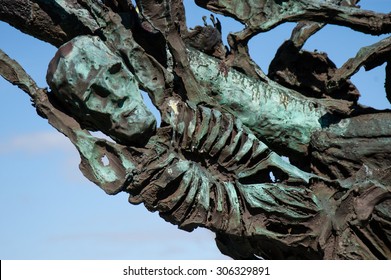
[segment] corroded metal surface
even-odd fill
[[[128,193],[130,204],[142,203],[151,211],[158,211],[162,218],[187,231],[203,226],[216,233],[216,243],[222,253],[237,259],[265,258],[272,259],[391,259],[391,176],[390,167],[391,119],[389,111],[381,112],[358,105],[359,93],[349,79],[362,66],[370,69],[387,61],[386,93],[390,97],[390,39],[386,38],[371,46],[366,47],[339,69],[325,54],[301,50],[305,41],[326,24],[339,24],[364,33],[381,34],[391,32],[390,15],[361,10],[355,6],[358,1],[240,1],[194,1],[201,6],[236,19],[245,24],[243,31],[228,36],[229,47],[222,45],[221,24],[214,16],[211,23],[188,30],[182,1],[137,1],[137,9],[128,1],[97,1],[85,0],[71,1],[18,0],[1,2],[0,19],[26,32],[60,47],[48,68],[47,79],[51,91],[40,89],[17,62],[0,51],[0,74],[7,80],[23,89],[32,99],[39,114],[74,144],[81,157],[80,168],[84,175],[109,194]],[[290,39],[282,45],[272,63],[268,77],[250,58],[247,43],[252,37],[287,21],[299,21]],[[160,127],[142,100],[140,90],[146,91],[161,114],[162,122]],[[109,141],[92,136],[90,131],[102,131],[114,141]]]

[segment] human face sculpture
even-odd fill
[[[50,63],[47,75],[47,82],[57,98],[83,126],[91,130],[99,130],[108,135],[118,143],[137,146],[145,144],[156,128],[156,121],[152,114],[145,105],[139,91],[138,84],[134,76],[126,67],[122,60],[111,51],[98,37],[88,36],[82,36],[74,39],[59,48],[55,56]]]

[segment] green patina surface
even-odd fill
[[[219,63],[213,58],[197,51],[189,50],[189,55],[191,68],[197,79],[201,84],[206,84],[211,90],[215,101],[225,109],[237,117],[247,126],[253,130],[255,134],[270,143],[280,143],[290,149],[295,151],[304,152],[310,141],[310,137],[314,131],[321,130],[322,126],[320,120],[326,113],[326,109],[320,104],[307,98],[304,98],[298,93],[283,87],[272,81],[264,82],[255,80],[231,68],[226,77],[220,72]]]
[[[230,162],[241,162],[242,158],[251,153],[251,158],[263,153],[268,153],[267,158],[260,160],[266,162],[262,168],[266,169],[270,166],[275,166],[282,170],[292,181],[296,180],[309,183],[310,178],[317,177],[312,174],[304,172],[295,166],[284,160],[261,141],[249,130],[243,126],[242,121],[229,113],[222,113],[215,109],[211,109],[201,106],[193,109],[186,104],[178,100],[169,99],[168,104],[168,112],[162,116],[172,127],[175,134],[174,138],[179,138],[178,142],[184,142],[177,144],[184,148],[189,147],[188,149],[196,154],[206,154],[212,157],[219,155],[224,158],[231,157]],[[260,172],[260,166],[256,165],[248,169],[242,169],[236,172],[239,179],[249,177]],[[220,152],[225,154],[225,156],[221,156]],[[244,167],[245,162],[241,163]]]
[[[77,135],[77,147],[82,156],[85,157],[90,164],[94,173],[96,177],[101,183],[101,184],[106,183],[110,183],[115,181],[119,179],[117,174],[113,168],[109,164],[105,165],[102,159],[105,155],[101,153],[101,152],[96,144],[96,138],[83,132],[79,132]]]
[[[143,12],[149,13],[149,24],[155,23],[156,30],[148,31],[152,33],[164,30],[169,61],[166,68],[155,59],[151,50],[145,51],[133,37],[133,31],[124,27],[119,16],[101,7],[96,1],[71,1],[55,0],[56,4],[97,36],[79,36],[62,46],[50,64],[47,78],[53,94],[52,99],[60,103],[65,112],[49,115],[52,122],[56,117],[62,120],[53,123],[74,142],[82,158],[81,167],[84,174],[109,194],[127,191],[131,203],[143,203],[150,211],[158,211],[163,218],[189,231],[201,225],[219,234],[237,238],[248,238],[253,243],[249,253],[264,253],[270,257],[283,258],[286,252],[310,258],[330,258],[338,255],[370,258],[389,256],[387,246],[377,246],[373,255],[374,237],[390,215],[388,169],[373,168],[368,161],[360,160],[346,180],[330,180],[301,170],[281,157],[286,151],[307,156],[309,145],[314,159],[316,155],[321,163],[336,157],[335,165],[345,162],[355,162],[356,158],[344,158],[344,150],[336,151],[336,147],[353,148],[348,156],[354,155],[361,159],[362,150],[374,158],[381,154],[380,161],[385,161],[384,146],[390,143],[391,119],[387,114],[351,117],[334,124],[323,122],[330,113],[328,103],[309,98],[267,79],[263,81],[252,78],[224,64],[227,60],[214,58],[190,47],[186,49],[178,31],[167,23],[152,13],[162,8],[168,12],[165,18],[181,11],[175,1],[154,1],[142,1]],[[221,3],[221,13],[234,15],[248,26],[236,38],[245,40],[282,22],[309,11],[304,5],[310,1],[252,1],[235,2],[229,1],[196,1],[206,3]],[[162,114],[163,127],[156,130],[156,122],[140,95],[139,88],[146,90]],[[380,140],[375,144],[376,156],[362,144],[353,141],[357,138],[364,141],[367,134]],[[99,130],[112,138],[116,143],[92,136],[87,130]],[[76,120],[81,126],[74,126],[68,131],[61,129]],[[380,221],[375,229],[360,226]],[[324,174],[321,165],[311,162],[318,170],[319,174]],[[312,8],[320,5],[325,1],[311,1]],[[59,117],[67,114],[72,121],[68,123]],[[369,221],[371,214],[382,219]],[[354,174],[361,167],[361,175]],[[269,175],[273,170],[276,180]],[[368,249],[360,243],[369,243]],[[360,239],[364,234],[369,241]],[[314,139],[313,135],[320,135],[319,139]],[[346,253],[346,247],[353,253]],[[310,251],[316,253],[308,257]]]
[[[145,105],[139,90],[139,85],[134,76],[127,68],[121,59],[113,53],[107,47],[98,37],[88,36],[82,36],[74,39],[61,47],[57,55],[50,63],[47,79],[55,95],[69,106],[69,107],[85,124],[100,130],[120,143],[133,144],[144,143],[156,128],[156,120],[150,111]]]

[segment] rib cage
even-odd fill
[[[169,102],[166,118],[171,126],[172,141],[169,147],[161,140],[162,135],[151,140],[148,148],[153,147],[155,154],[145,155],[140,172],[133,178],[133,182],[126,190],[130,195],[129,201],[134,204],[144,203],[150,211],[158,211],[163,218],[183,229],[190,231],[197,227],[202,226],[217,231],[240,236],[254,233],[252,226],[254,219],[265,221],[265,231],[270,223],[266,222],[269,217],[274,215],[292,224],[292,228],[314,217],[320,211],[314,196],[304,187],[290,187],[284,184],[267,182],[266,178],[255,179],[257,174],[265,174],[270,168],[274,168],[286,177],[286,181],[305,184],[312,176],[287,163],[260,141],[231,115],[201,106],[193,109],[180,101]],[[304,226],[300,228],[308,235],[308,229]],[[299,243],[301,237],[300,232],[296,232]],[[284,238],[285,234],[274,232]],[[269,226],[269,230],[274,231],[273,227]]]
[[[143,202],[150,211],[159,211],[161,216],[171,223],[179,225],[182,229],[190,231],[200,225],[204,226],[213,230],[225,230],[231,233],[241,235],[243,228],[239,226],[241,222],[240,215],[240,208],[237,194],[232,183],[222,183],[215,180],[198,165],[193,162],[180,160],[173,158],[171,162],[164,168],[160,169],[151,180],[141,181],[137,181],[144,185],[139,193],[130,197],[130,202],[136,204]]]
[[[234,173],[239,181],[244,184],[272,182],[269,173],[272,171],[277,182],[282,182],[286,181],[291,182],[308,183],[310,178],[314,176],[304,172],[283,160],[281,157],[270,149],[245,127],[239,119],[234,118],[231,114],[222,112],[202,106],[191,108],[185,103],[178,101],[171,100],[169,103],[168,120],[174,131],[173,141],[173,145],[179,153],[190,154],[199,154],[202,158],[206,158],[209,164],[214,163],[228,174]]]

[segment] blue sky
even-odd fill
[[[0,173],[0,259],[224,259],[215,245],[213,234],[206,230],[198,229],[191,233],[184,232],[165,222],[155,213],[150,213],[142,206],[135,206],[128,204],[126,195],[108,196],[96,186],[83,177],[78,168],[79,160],[78,154],[67,139],[36,114],[27,95],[0,78]],[[54,55],[56,49],[50,45],[23,34],[4,23],[0,22],[0,48],[21,64],[40,86],[46,87],[45,76],[48,63]],[[364,35],[342,27],[327,26],[307,42],[304,49],[324,51],[339,66],[355,55],[359,48],[373,43],[384,37]],[[367,73],[362,70],[351,79],[358,87],[362,95],[360,103],[379,108],[389,108],[390,104],[385,97],[384,88],[384,65]],[[289,37],[294,24],[285,24],[272,31],[258,36],[250,42],[250,50],[253,57],[265,72],[277,49],[283,41]],[[202,24],[201,16],[211,14],[195,6],[192,1],[186,1],[189,27]],[[391,0],[363,0],[361,4],[363,8],[386,12],[391,12]],[[242,26],[231,20],[223,20],[223,32],[240,30]]]

